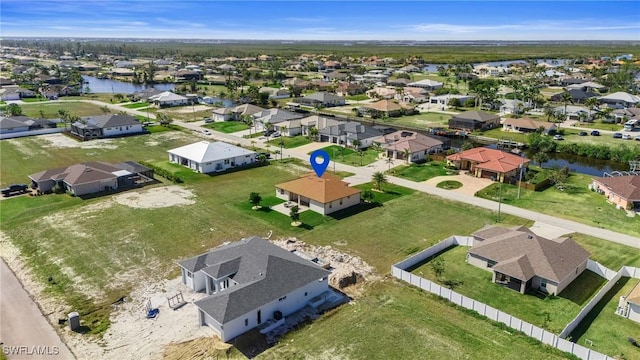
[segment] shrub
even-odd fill
[[[162,177],[166,179],[175,183],[183,183],[184,181],[180,177],[165,169],[152,164],[147,162],[142,162],[141,160],[140,164],[154,170],[154,174]]]

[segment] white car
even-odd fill
[[[564,140],[564,139],[561,135],[557,134],[553,136],[553,140]]]
[[[204,130],[202,133],[205,135],[212,135],[212,133],[208,130]]]
[[[631,140],[631,135],[627,134],[623,134],[622,139],[625,140]]]

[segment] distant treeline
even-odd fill
[[[332,55],[337,58],[348,57],[364,57],[373,56],[403,59],[412,57],[425,63],[438,63],[442,64],[530,59],[560,59],[564,58],[575,59],[632,54],[636,57],[640,56],[640,48],[631,43],[587,43],[529,44],[463,45],[438,45],[394,46],[370,44],[354,44],[348,45],[317,43],[201,43],[161,41],[87,41],[43,40],[18,40],[4,39],[2,45],[44,49],[54,54],[62,55],[66,52],[78,56],[96,56],[102,54],[129,57],[174,58],[179,60],[186,59],[198,61],[211,57],[255,57],[262,54],[292,58],[302,54],[319,54]]]

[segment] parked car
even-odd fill
[[[583,131],[582,131],[577,135],[582,136],[587,136],[587,132]]]
[[[623,136],[623,134],[621,133],[614,133],[613,136],[613,138],[622,138]]]
[[[631,135],[627,134],[623,134],[622,137],[623,140],[631,140]]]
[[[0,190],[1,193],[3,197],[7,197],[11,195],[17,194],[21,194],[27,192],[28,188],[29,187],[25,184],[13,184],[9,186]]]
[[[591,132],[591,136],[598,136],[600,135],[599,131],[595,130],[594,130],[592,131]]]
[[[561,135],[557,134],[553,136],[553,140],[564,140],[564,139]]]
[[[208,117],[207,117],[203,119],[204,121],[204,123],[212,123],[213,121],[213,119]]]
[[[640,135],[638,135],[634,138],[636,141],[640,141]]]
[[[269,136],[275,132],[274,130],[265,130],[263,133],[264,136]]]
[[[208,130],[204,130],[202,133],[205,135],[211,135],[212,133]]]
[[[278,132],[275,132],[271,134],[271,137],[276,138],[281,136],[282,135]]]

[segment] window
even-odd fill
[[[288,297],[286,295],[278,299],[278,301],[282,301],[286,299]]]
[[[225,159],[224,162],[224,164],[229,164],[230,162],[230,160],[229,159]]]
[[[540,286],[542,288],[546,288],[547,284],[547,280],[545,279],[541,279]]]
[[[304,294],[305,298],[308,294],[306,291]]]
[[[282,189],[278,189],[280,194],[284,194],[286,192]]]
[[[188,271],[187,272],[187,277],[189,278],[193,278],[193,273]]]
[[[339,204],[342,205],[343,204],[343,200],[341,199],[340,198]]]
[[[579,268],[576,268],[575,273],[575,274],[579,274],[578,273]]]
[[[245,326],[248,326],[248,319],[245,319],[244,324],[245,322]]]

